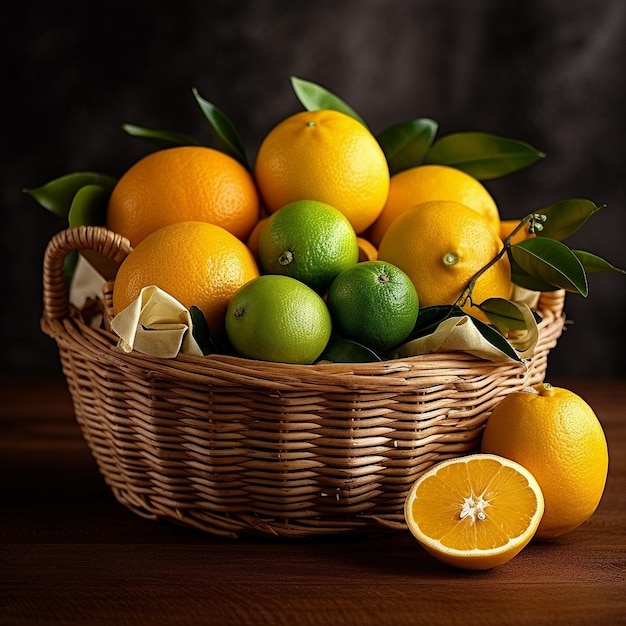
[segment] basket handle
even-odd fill
[[[80,226],[73,228],[66,229],[55,234],[48,244],[44,255],[43,272],[43,292],[44,318],[48,320],[55,320],[69,316],[69,295],[63,268],[64,259],[67,254],[75,250],[79,251],[107,280],[113,279],[119,265],[132,249],[129,240],[101,226]]]

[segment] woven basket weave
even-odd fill
[[[492,408],[504,395],[544,379],[549,350],[556,345],[564,324],[562,291],[541,294],[537,310],[542,317],[539,343],[530,364],[497,364],[462,353],[440,353],[378,363],[295,365],[262,362],[227,356],[194,357],[180,354],[176,359],[156,359],[134,352],[127,354],[116,347],[117,337],[103,327],[91,327],[88,311],[71,310],[61,265],[67,252],[90,249],[119,264],[130,250],[127,240],[99,226],[62,230],[49,242],[44,259],[44,310],[41,328],[56,341],[79,426],[104,478],[120,503],[143,516],[180,523],[223,536],[255,534],[291,537],[404,529],[403,506],[408,490],[419,474],[438,461],[472,452],[479,445],[482,428]],[[99,305],[107,318],[106,296]]]

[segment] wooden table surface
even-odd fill
[[[143,519],[119,505],[102,481],[74,420],[70,399],[63,379],[0,378],[0,625],[175,625],[179,624],[291,626],[303,625],[512,624],[626,624],[626,381],[551,381],[576,391],[592,405],[604,425],[610,448],[610,471],[604,498],[592,519],[571,534],[551,543],[532,543],[514,559],[500,568],[483,572],[467,572],[446,567],[429,557],[406,531],[375,537],[338,537],[307,540],[223,539],[190,529]]]

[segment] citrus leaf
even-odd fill
[[[192,137],[185,134],[174,131],[170,131],[150,129],[130,124],[124,124],[122,127],[125,132],[131,136],[144,140],[159,149],[189,145],[201,145],[197,140]]]
[[[511,267],[511,279],[514,284],[527,290],[538,292],[547,292],[559,290],[559,287],[549,283],[538,277],[534,276],[523,270],[519,264],[509,254],[509,258]]]
[[[247,159],[244,145],[240,135],[233,123],[220,109],[200,96],[198,91],[194,87],[193,92],[195,98],[212,129],[216,137],[220,149],[240,162],[246,167],[248,167]]]
[[[590,200],[582,199],[571,199],[558,202],[542,209],[535,213],[546,217],[545,221],[538,222],[539,227],[535,229],[535,235],[542,237],[547,237],[561,241],[580,229],[592,215],[600,210],[602,206],[598,206]]]
[[[93,184],[101,186],[110,191],[115,186],[116,180],[109,176],[96,172],[82,171],[64,175],[36,188],[26,188],[22,191],[31,196],[44,208],[61,218],[67,219],[72,201],[78,190],[84,186]]]
[[[375,362],[382,361],[381,357],[369,348],[363,345],[348,339],[333,335],[329,341],[318,361],[327,361],[335,363],[354,363]]]
[[[413,340],[431,333],[438,327],[441,322],[451,317],[457,317],[465,315],[461,308],[455,305],[433,305],[435,306],[424,307],[419,309],[418,318],[415,327],[405,341]]]
[[[534,352],[539,336],[538,323],[541,319],[527,304],[499,298],[490,298],[480,304],[478,308],[486,314],[490,320],[503,335],[508,342],[517,352],[521,358],[530,358]]]
[[[219,339],[212,335],[203,312],[199,307],[192,305],[189,310],[192,323],[192,334],[203,355],[214,354],[229,354],[229,350],[226,347]]]
[[[551,285],[586,296],[588,292],[587,280],[583,266],[576,256],[567,246],[556,240],[545,238],[531,238],[510,247],[510,253],[515,261],[525,272],[542,280]]]
[[[582,264],[586,272],[616,272],[626,274],[626,270],[618,268],[614,266],[604,259],[596,255],[586,251],[578,250],[572,250],[574,254]]]
[[[106,217],[108,201],[111,194],[111,190],[98,185],[93,184],[81,187],[74,196],[68,214],[68,223],[70,228],[84,225],[95,226],[101,226],[106,224]]]
[[[449,134],[437,140],[427,152],[424,159],[425,163],[447,165],[462,170],[480,180],[486,180],[498,178],[532,165],[546,156],[525,142],[482,132],[474,132],[468,131]]]
[[[315,83],[292,76],[290,80],[293,89],[298,99],[307,111],[326,110],[334,110],[345,114],[355,119],[365,126],[368,127],[363,119],[356,111],[340,98],[326,89]]]
[[[436,136],[438,125],[434,120],[426,118],[418,118],[394,125],[382,131],[377,135],[377,139],[385,154],[391,174],[413,167],[421,162]]]
[[[510,344],[502,334],[487,324],[477,319],[472,317],[472,321],[482,336],[492,345],[511,359],[515,361],[520,362],[522,359],[515,349]]]
[[[477,305],[477,306],[499,330],[522,330],[526,329],[526,318],[521,306],[512,301],[501,298],[490,298]]]
[[[403,358],[438,352],[454,352],[459,351],[466,352],[478,357],[496,362],[513,360],[519,362],[521,358],[502,335],[486,324],[467,314],[453,315],[445,318],[427,334],[407,341],[393,350],[390,358]]]

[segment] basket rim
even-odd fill
[[[93,359],[116,363],[119,367],[146,371],[149,376],[157,376],[178,370],[191,377],[196,376],[200,379],[212,375],[218,368],[224,377],[235,376],[239,382],[247,377],[253,385],[265,379],[275,387],[285,385],[290,388],[299,383],[333,385],[341,378],[340,388],[356,386],[362,381],[378,377],[383,378],[387,385],[403,385],[405,377],[418,370],[432,369],[433,385],[445,375],[457,377],[470,370],[477,375],[488,375],[497,372],[507,375],[516,375],[526,370],[531,359],[522,362],[510,361],[495,362],[462,351],[429,353],[408,357],[363,363],[318,362],[311,364],[280,363],[255,360],[239,356],[214,354],[198,356],[179,353],[174,359],[159,359],[134,351],[127,353],[117,347],[117,336],[106,328],[95,328],[82,318],[82,313],[69,305],[69,297],[62,271],[62,262],[67,252],[76,249],[95,250],[116,262],[121,262],[131,249],[128,241],[103,227],[79,227],[59,231],[48,244],[44,259],[44,310],[41,319],[41,329],[59,343],[68,346],[72,343],[91,353]],[[535,355],[545,347],[553,347],[561,333],[565,318],[563,311],[565,296],[564,289],[550,292],[541,292],[535,310],[542,318],[538,325],[540,333]],[[102,308],[106,320],[106,297],[103,292]]]
[[[328,390],[366,387],[373,391],[408,385],[419,372],[421,386],[438,386],[452,379],[457,380],[464,376],[485,377],[495,375],[502,379],[523,374],[537,356],[555,345],[564,325],[564,316],[550,312],[540,323],[540,338],[532,358],[521,362],[512,361],[494,362],[463,352],[440,352],[367,363],[337,363],[323,362],[306,365],[254,360],[232,355],[216,355],[196,356],[181,353],[172,359],[160,359],[134,351],[128,353],[117,347],[117,338],[112,332],[100,327],[94,329],[75,312],[65,319],[52,320],[43,317],[41,323],[43,331],[65,347],[87,353],[93,361],[115,366],[132,376],[169,379],[179,377],[203,383],[221,382],[234,385],[266,386],[278,390],[286,390],[301,387],[322,386]]]

